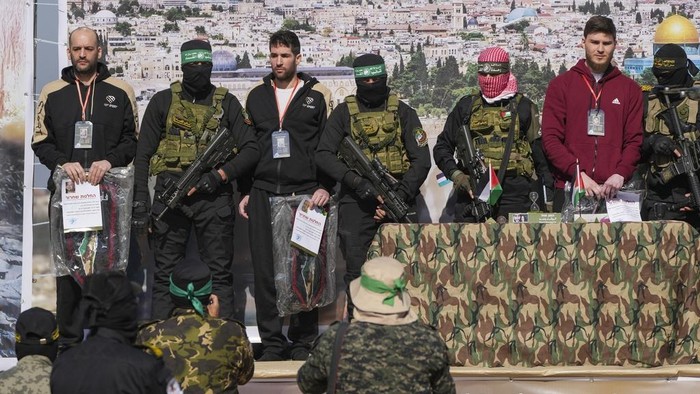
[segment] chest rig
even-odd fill
[[[392,175],[403,175],[409,168],[409,163],[401,136],[401,127],[398,112],[399,101],[397,95],[391,94],[388,98],[386,111],[360,112],[356,97],[351,95],[345,98],[350,113],[351,133],[353,138],[362,149],[364,154],[371,160],[377,157]]]
[[[514,99],[515,103],[512,114],[507,107],[484,107],[480,95],[473,96],[472,104],[469,121],[469,127],[473,137],[474,147],[482,152],[486,161],[490,161],[493,168],[498,169],[501,165],[507,143],[512,116],[516,117],[514,124],[514,138],[506,171],[515,171],[517,175],[532,177],[534,173],[534,166],[532,161],[530,144],[520,137],[520,123],[517,108],[522,98],[522,94],[517,94]]]
[[[661,100],[656,98],[650,100],[648,104],[648,110],[645,125],[645,132],[648,134],[659,134],[677,140],[675,133],[669,127],[665,118],[671,119],[668,110]],[[676,106],[677,113],[682,126],[690,123],[694,123],[697,118],[699,107],[699,102],[686,97]],[[676,161],[674,156],[653,153],[651,171],[662,173],[662,178],[666,181],[670,180],[674,175],[669,167],[672,163]],[[689,141],[692,141],[696,146],[700,145],[700,140],[697,129],[694,127],[684,133],[684,137]],[[697,162],[699,158],[693,158]]]
[[[182,86],[180,82],[173,82],[171,86],[172,98],[166,121],[165,133],[162,137],[156,152],[151,159],[150,168],[151,176],[166,170],[180,172],[187,168],[204,149],[209,141],[217,132],[224,113],[222,103],[228,89],[221,87],[216,87],[211,106],[192,103],[181,98]]]

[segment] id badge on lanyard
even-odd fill
[[[298,77],[294,86],[291,92],[284,108],[282,110],[280,107],[277,96],[277,86],[274,84],[275,100],[278,106],[279,120],[279,129],[271,133],[273,159],[289,158],[291,155],[290,132],[282,128],[284,117],[293,98],[299,83]]]
[[[82,113],[82,119],[76,122],[74,128],[74,148],[79,149],[92,149],[93,133],[93,123],[86,119],[86,109],[90,96],[94,82],[94,76],[88,87],[85,99],[84,101],[82,95],[80,85],[81,85],[80,81],[76,79],[76,84],[78,96],[80,102]]]
[[[281,129],[272,132],[272,151],[274,159],[285,158],[289,158],[291,155],[290,140],[289,131]]]
[[[592,136],[605,136],[605,113],[600,107],[599,103],[602,92],[602,86],[596,95],[596,93],[585,76],[581,75],[590,92],[595,102],[595,108],[589,109],[587,115],[587,135]]]
[[[75,123],[74,134],[74,142],[75,140],[74,148],[81,149],[91,149],[92,147],[93,125],[91,121],[78,121]]]
[[[589,109],[587,120],[588,118],[587,134],[591,136],[605,136],[605,114],[603,110],[597,109]]]

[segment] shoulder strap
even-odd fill
[[[337,379],[337,375],[338,365],[341,353],[341,350],[345,335],[349,326],[349,322],[344,321],[339,324],[334,343],[333,351],[331,357],[331,362],[329,370],[328,379],[327,393],[331,394],[336,392]]]
[[[358,106],[356,97],[354,95],[350,95],[345,97],[345,101],[348,107],[349,113],[350,116],[353,117],[360,113],[359,112],[359,106]]]
[[[174,81],[176,82],[171,83],[170,87],[172,94],[172,102],[175,103],[180,104],[182,100],[181,95],[183,91],[183,89],[182,84],[178,81]]]
[[[216,87],[214,95],[214,98],[213,98],[215,102],[222,102],[229,90],[227,88],[223,87]]]
[[[509,104],[509,110],[511,113],[511,120],[509,130],[509,132],[504,150],[504,153],[499,170],[497,175],[499,182],[503,183],[505,173],[507,169],[510,156],[514,139],[515,129],[516,122],[518,117],[518,105],[520,101],[521,95],[517,94],[515,98]]]
[[[395,94],[390,94],[387,101],[387,112],[394,112],[398,111],[399,103],[398,96]]]
[[[479,92],[468,95],[471,97],[471,102],[467,113],[464,118],[463,123],[468,125],[472,114],[481,107],[481,98]]]

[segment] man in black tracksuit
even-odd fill
[[[264,351],[258,361],[276,361],[291,358],[297,360],[306,359],[312,343],[318,333],[318,313],[316,309],[291,315],[288,336],[292,342],[291,347],[282,332],[282,321],[277,310],[272,236],[270,197],[309,194],[314,205],[324,206],[329,200],[329,192],[335,183],[329,178],[318,177],[314,154],[326,121],[331,92],[314,78],[304,73],[297,73],[297,67],[301,60],[299,38],[292,31],[279,31],[270,37],[270,57],[272,73],[264,78],[260,84],[252,89],[247,98],[246,109],[255,128],[260,151],[260,158],[252,178],[252,187],[241,182],[242,199],[239,208],[240,215],[249,219],[249,235],[254,274],[256,317]]]
[[[166,319],[174,307],[169,294],[169,277],[175,266],[185,259],[187,240],[194,225],[200,258],[213,272],[213,293],[218,296],[222,317],[232,317],[234,296],[232,266],[233,262],[234,208],[232,180],[251,170],[258,158],[258,151],[253,132],[244,118],[244,111],[237,98],[223,88],[216,88],[210,81],[212,68],[210,43],[202,40],[191,40],[182,44],[183,82],[174,82],[169,89],[158,92],[151,100],[144,115],[135,160],[135,181],[133,223],[137,229],[153,228],[155,266],[152,309],[153,319]],[[150,224],[150,217],[159,215],[166,206],[156,198],[151,209],[147,176],[156,174],[155,195],[164,192],[167,179],[175,183],[221,126],[231,129],[237,141],[238,154],[219,168],[215,168],[202,176],[196,187],[196,192],[182,199],[179,208],[167,211],[159,221]]]
[[[369,246],[380,224],[385,221],[385,212],[377,201],[378,193],[368,180],[359,175],[338,158],[337,153],[344,137],[350,135],[370,159],[377,158],[399,182],[395,188],[398,195],[409,205],[413,204],[421,186],[427,176],[431,165],[427,136],[415,111],[389,92],[384,61],[379,55],[367,54],[357,58],[353,64],[357,87],[357,94],[346,98],[331,114],[317,150],[316,159],[318,167],[341,183],[339,213],[339,232],[342,250],[346,263],[345,285],[360,276],[362,266],[366,260]],[[352,317],[353,305],[348,291],[348,314]]]
[[[32,142],[32,148],[38,158],[51,172],[47,188],[53,194],[56,188],[52,179],[54,171],[60,165],[74,183],[89,182],[94,185],[99,184],[107,171],[114,167],[125,167],[131,162],[136,151],[136,135],[138,119],[136,115],[136,103],[133,89],[126,83],[111,76],[106,66],[98,61],[101,52],[96,31],[85,27],[74,30],[70,35],[68,52],[72,65],[62,70],[61,78],[46,85],[42,90],[38,102]],[[58,274],[56,281],[56,316],[61,337],[59,341],[62,346],[78,341],[82,336],[82,329],[75,317],[81,295],[81,288],[77,281],[71,277],[66,267],[56,267]],[[89,131],[87,141],[77,141],[76,131],[80,126]],[[51,234],[53,238],[64,234]],[[84,142],[90,142],[89,148]]]

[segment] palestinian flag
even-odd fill
[[[585,189],[583,180],[581,174],[579,165],[577,160],[575,179],[574,181],[572,193],[572,204],[577,207],[579,203],[585,194]]]
[[[489,164],[489,180],[481,192],[478,198],[492,206],[496,204],[502,193],[502,188],[499,181],[497,176],[490,163]]]

